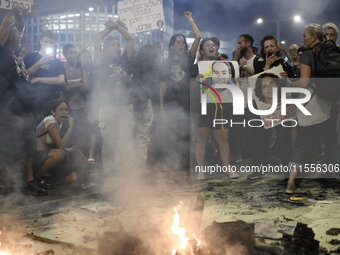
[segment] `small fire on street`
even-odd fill
[[[197,254],[198,250],[199,247],[201,243],[200,241],[194,233],[191,234],[192,237],[190,238],[187,236],[186,229],[182,227],[179,212],[183,205],[182,201],[177,207],[174,207],[174,209],[173,222],[171,227],[172,233],[176,236],[177,240],[177,247],[173,249],[171,255],[187,254],[190,255]]]

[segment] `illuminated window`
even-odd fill
[[[73,34],[68,34],[68,41],[73,42],[74,38]]]

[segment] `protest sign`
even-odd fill
[[[120,20],[125,23],[130,33],[138,33],[148,31],[150,30],[163,28],[165,26],[163,9],[162,0],[125,0],[118,2],[117,10],[118,14]]]
[[[17,5],[21,5],[27,8],[28,12],[31,12],[32,7],[33,3],[33,0],[0,0],[0,9],[6,9],[10,10],[11,9],[15,6]]]

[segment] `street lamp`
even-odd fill
[[[300,15],[294,15],[293,20],[295,21],[293,22],[299,23],[303,20],[302,19]]]
[[[262,18],[258,18],[256,21],[257,25],[258,23],[259,25],[264,23],[264,21],[271,22],[275,22],[276,24],[276,38],[279,42],[280,38],[280,22],[283,21],[291,21],[289,20],[285,20],[287,19],[281,20],[265,20]],[[300,15],[297,14],[293,16],[292,20],[296,23],[301,23],[302,21],[302,19]]]
[[[258,24],[262,24],[263,23],[263,19],[262,18],[258,18],[256,22]]]

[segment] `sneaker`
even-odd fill
[[[44,196],[48,195],[47,191],[44,188],[40,187],[39,183],[34,180],[33,180],[26,183],[26,186],[23,187],[21,191],[22,191],[22,193],[26,195],[39,196]]]
[[[263,177],[263,174],[260,172],[255,172],[251,173],[251,174],[247,176],[247,178],[253,180],[254,179],[258,179]]]
[[[239,174],[238,174],[234,172],[231,172],[227,174],[229,179],[235,179],[239,178]]]
[[[94,158],[90,157],[88,159],[88,163],[95,163],[96,162]]]
[[[37,181],[36,181],[41,188],[46,189],[55,189],[57,186],[58,185],[49,178],[50,177],[45,176],[44,177],[38,178],[37,177]]]
[[[297,189],[294,183],[292,184],[288,183],[286,189],[285,188],[285,193],[290,194],[291,194],[295,193]]]

